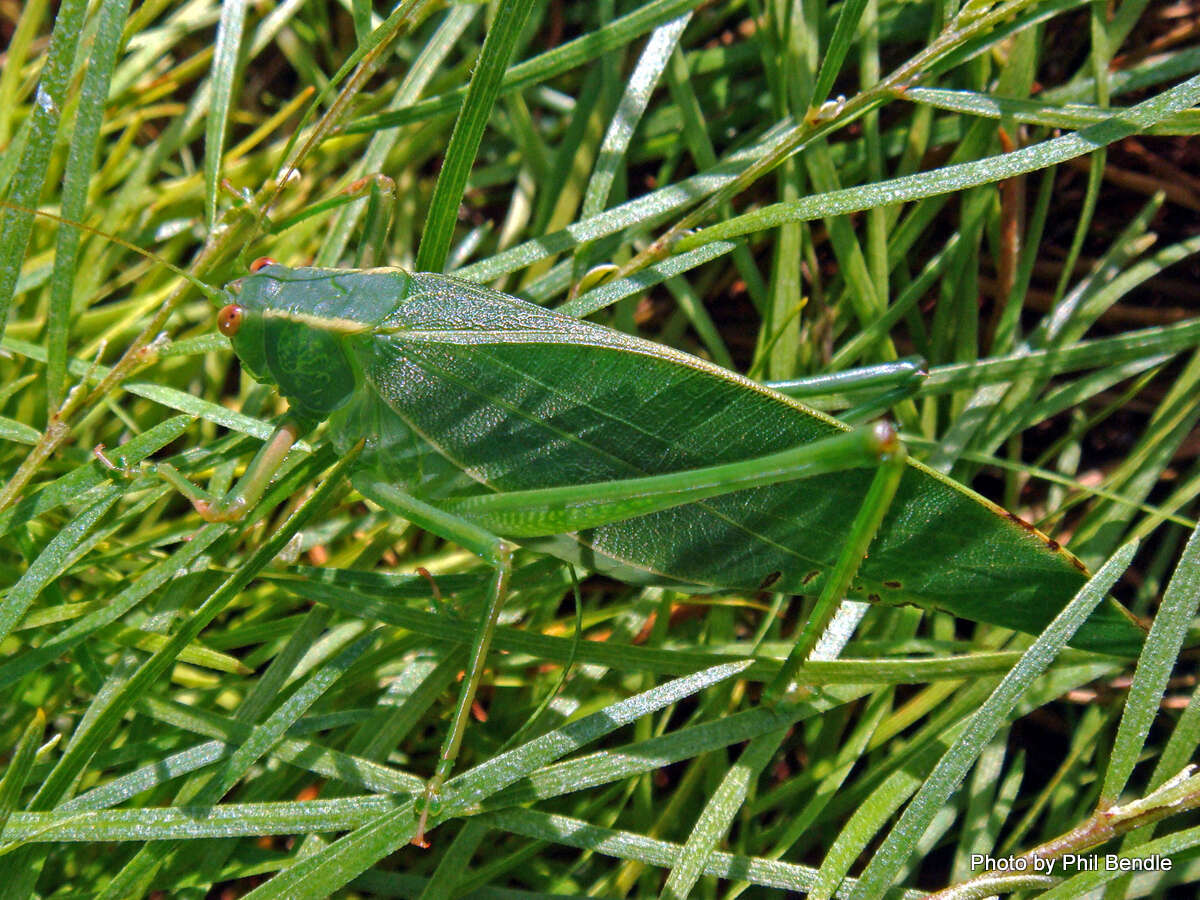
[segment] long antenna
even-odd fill
[[[205,283],[187,271],[159,256],[126,240],[84,223],[72,220],[50,212],[31,208],[0,198],[0,206],[16,211],[38,216],[91,233],[132,251],[157,264],[161,265],[189,282],[214,303],[222,303],[226,297],[223,292]]]

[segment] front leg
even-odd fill
[[[198,514],[207,522],[226,522],[239,520],[263,496],[290,450],[301,434],[301,427],[293,421],[285,421],[275,431],[259,451],[242,477],[232,491],[218,501],[212,502],[207,498],[189,495]]]
[[[264,494],[302,432],[301,427],[295,422],[285,421],[271,435],[252,461],[235,487],[224,496],[217,500],[189,480],[170,464],[162,463],[153,464],[153,472],[190,500],[197,513],[207,522],[231,522],[240,520]],[[121,469],[104,456],[102,446],[96,449],[98,459],[109,468]]]

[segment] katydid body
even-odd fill
[[[250,375],[280,388],[295,418],[264,448],[233,495],[217,508],[197,507],[208,516],[237,515],[260,494],[297,430],[327,420],[331,441],[343,453],[362,443],[354,486],[379,505],[476,553],[496,569],[451,725],[435,771],[419,801],[415,842],[423,845],[426,825],[456,759],[507,585],[514,542],[630,583],[668,585],[692,590],[753,589],[770,579],[776,592],[819,594],[816,610],[766,697],[780,698],[846,591],[874,602],[913,603],[1028,632],[1039,632],[1087,580],[1082,565],[1049,538],[964,487],[906,459],[890,426],[853,430],[788,398],[697,358],[446,276],[396,270],[293,269],[266,260],[230,287],[218,321]],[[1124,609],[1111,602],[1097,611],[1075,636],[1076,647],[1128,655],[1138,652],[1144,634]]]
[[[395,487],[506,538],[626,582],[671,585],[695,590],[752,589],[777,572],[774,591],[814,595],[838,553],[873,474],[865,468],[781,479],[780,483],[730,492],[566,534],[559,518],[506,512],[498,495],[600,482],[614,482],[762,458],[843,433],[845,426],[782,395],[697,358],[446,276],[389,270],[291,269],[274,263],[242,280],[233,299],[245,314],[233,346],[252,376],[277,385],[301,420],[328,419],[331,438],[341,450],[364,438],[363,477]],[[917,463],[911,463],[854,586],[861,599],[945,609],[966,618],[1037,634],[1086,580],[1082,565],[1058,545],[979,495]],[[1136,654],[1143,634],[1124,610],[1114,604],[1101,608],[1075,636],[1075,646],[1112,653]]]

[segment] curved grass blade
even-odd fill
[[[5,64],[0,72],[0,145],[13,150],[12,138],[13,120],[19,109],[18,95],[21,84],[21,74],[25,68],[29,51],[49,5],[48,0],[34,0],[23,4],[18,21],[9,38],[5,53]],[[8,164],[0,164],[0,193],[8,180]]]
[[[287,729],[341,677],[378,638],[378,631],[371,631],[352,643],[335,658],[309,675],[286,700],[263,721],[253,728],[247,740],[234,748],[211,775],[189,783],[175,798],[179,805],[213,806],[246,775],[247,769],[282,739]],[[143,846],[105,887],[104,900],[117,900],[133,894],[135,886],[145,883],[180,847],[180,843],[169,841],[151,841]]]
[[[4,639],[18,624],[42,590],[60,575],[67,564],[72,553],[88,533],[120,497],[120,490],[111,484],[93,503],[63,527],[30,564],[16,584],[9,589],[0,604],[0,640]]]
[[[119,42],[129,10],[129,0],[103,4],[98,13],[99,19],[75,115],[75,123],[63,183],[62,216],[79,221],[86,218],[87,189],[94,173],[100,131]],[[46,375],[47,409],[55,409],[61,401],[65,387],[72,295],[78,258],[79,230],[65,223],[58,232],[47,319],[46,345],[48,357]]]
[[[1119,117],[1086,128],[1074,134],[1051,139],[1030,147],[986,159],[945,167],[936,171],[898,178],[876,184],[838,190],[785,203],[777,203],[682,237],[673,246],[674,251],[681,252],[712,242],[776,227],[786,222],[804,221],[823,216],[848,214],[876,206],[936,196],[998,181],[1041,169],[1091,152],[1095,149],[1138,133],[1200,102],[1200,76],[1194,78],[1123,111]]]
[[[630,141],[669,58],[691,18],[690,12],[656,29],[652,34],[627,81],[625,90],[610,123],[599,151],[595,167],[585,193],[581,215],[586,218],[597,214],[604,210],[618,170],[628,150]]]
[[[840,9],[835,27],[817,73],[816,80],[812,93],[814,108],[825,102],[841,69],[867,5],[867,0],[848,0]]]
[[[1200,528],[1192,533],[1157,611],[1135,672],[1108,764],[1098,805],[1101,809],[1116,805],[1136,765],[1156,714],[1169,677],[1185,641],[1189,627],[1200,604]]]
[[[473,5],[454,5],[449,10],[432,38],[426,42],[419,56],[407,73],[404,80],[389,104],[390,108],[398,110],[410,107],[422,93],[479,9]],[[342,210],[326,238],[316,258],[315,265],[333,265],[341,258],[355,225],[365,210],[365,203],[353,203]],[[361,161],[354,171],[361,176],[383,171],[388,155],[404,132],[398,129],[374,132]]]
[[[753,162],[770,154],[786,134],[786,123],[771,129],[748,147],[741,148],[702,172],[621,204],[593,217],[527,241],[456,271],[457,277],[483,282],[520,269],[553,255],[570,249],[581,242],[598,239],[634,226],[649,227],[664,220],[674,213],[734,182]]]
[[[8,840],[14,839],[12,833],[6,834],[6,829],[12,813],[17,809],[21,795],[28,780],[39,744],[45,731],[46,719],[44,711],[39,707],[22,733],[10,755],[4,775],[0,780],[0,847],[4,847]]]
[[[676,864],[683,852],[680,845],[631,832],[607,828],[567,816],[542,813],[534,810],[514,809],[488,815],[487,819],[499,827],[532,838],[587,850],[620,860],[630,860],[666,868]],[[717,851],[705,863],[704,874],[715,878],[750,881],[754,885],[786,891],[807,892],[815,882],[815,871],[811,867],[778,860]],[[897,900],[921,900],[925,892],[907,890],[896,893]],[[847,878],[846,889],[851,890],[857,881]]]
[[[504,73],[499,92],[504,94],[537,84],[590,62],[609,52],[627,45],[653,29],[699,5],[698,0],[654,0],[597,29],[516,65]],[[345,133],[372,132],[421,120],[460,109],[468,90],[463,87],[412,105],[404,109],[362,117],[346,125]]]
[[[905,98],[913,102],[928,104],[942,110],[998,119],[1012,119],[1018,122],[1056,128],[1076,130],[1121,116],[1121,110],[1085,104],[1059,104],[999,96],[971,91],[921,87],[917,86],[905,91]],[[1159,135],[1193,135],[1200,129],[1200,110],[1191,109],[1180,112],[1147,129],[1147,133]]]

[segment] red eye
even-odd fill
[[[235,304],[230,304],[223,307],[218,313],[217,322],[218,330],[224,335],[231,338],[239,331],[243,320],[243,308]]]
[[[256,273],[266,266],[277,264],[275,260],[269,257],[264,256],[256,259],[250,264],[249,269],[251,273]]]

